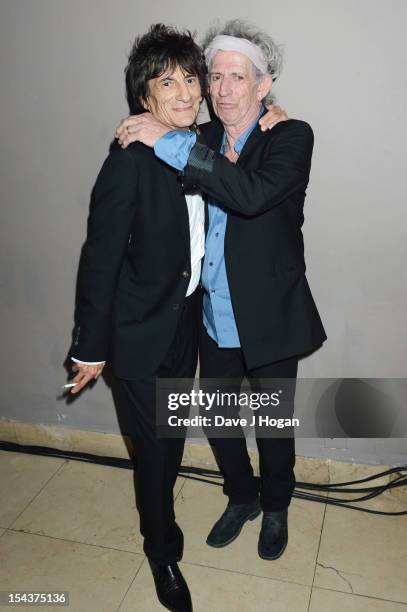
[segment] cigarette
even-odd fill
[[[68,383],[64,385],[60,388],[65,389],[71,388],[75,386],[76,386],[77,383]]]

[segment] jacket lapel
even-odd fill
[[[211,122],[198,127],[197,138],[198,142],[207,146],[215,152],[219,152],[222,140],[224,129],[219,120],[215,119],[211,121]],[[208,203],[208,198],[206,194],[202,193],[205,204],[205,236],[207,235],[209,222]]]
[[[204,144],[213,150],[219,152],[223,135],[224,129],[221,123],[217,119],[201,126],[198,126],[197,139],[201,144]]]
[[[178,221],[178,225],[184,241],[188,249],[188,253],[190,250],[190,238],[189,221],[187,205],[185,197],[180,180],[178,178],[177,171],[168,166],[162,162],[164,169],[169,194],[171,203]]]

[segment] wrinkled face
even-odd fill
[[[244,126],[255,118],[259,111],[260,103],[271,87],[271,78],[268,74],[258,82],[255,74],[254,67],[250,59],[242,53],[231,51],[218,51],[213,59],[209,75],[210,93],[215,113],[225,126]]]
[[[153,116],[172,129],[186,129],[194,123],[198,113],[201,100],[202,100],[201,89],[198,76],[195,75],[185,74],[178,65],[175,70],[168,69],[161,76],[148,80],[148,87],[149,94],[146,102],[143,102],[143,106],[153,114]]]

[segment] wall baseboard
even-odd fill
[[[24,445],[44,446],[67,451],[83,452],[103,456],[123,458],[128,459],[132,450],[131,441],[123,435],[80,430],[74,430],[63,427],[37,424],[0,419],[0,441]],[[326,458],[308,457],[296,455],[295,476],[298,481],[322,484],[355,480],[370,476],[389,469],[388,465],[371,465],[360,463],[349,463]],[[182,465],[214,469],[218,469],[214,456],[210,447],[207,443],[202,444],[186,442]],[[385,494],[407,503],[407,487],[400,487],[385,492]],[[255,474],[259,476],[259,467],[257,451],[249,449],[249,453]],[[371,484],[378,485],[387,484],[394,475],[381,476]]]

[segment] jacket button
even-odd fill
[[[188,278],[190,274],[189,273],[187,270],[184,270],[182,273],[182,275],[184,278]]]
[[[178,310],[180,306],[178,303],[177,304],[173,304],[172,307],[173,310]]]

